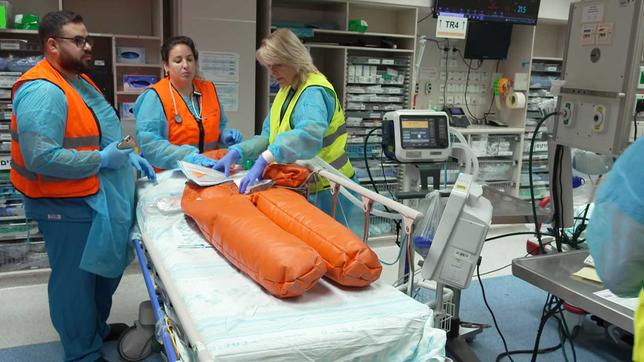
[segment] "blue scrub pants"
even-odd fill
[[[339,193],[338,198],[338,203],[336,207],[336,212],[335,219],[342,224],[347,227],[357,235],[361,239],[363,238],[364,228],[364,213],[362,209],[353,204],[343,195]],[[332,207],[332,194],[329,188],[309,195],[309,200],[320,209],[329,215],[331,215]],[[359,200],[362,196],[354,194]]]
[[[95,361],[101,357],[101,349],[104,337],[108,335],[109,327],[106,323],[112,304],[112,296],[116,290],[121,278],[105,278],[78,268],[85,247],[91,224],[87,222],[55,222],[38,220],[38,225],[44,237],[47,252],[52,270],[48,286],[50,317],[55,328],[59,334],[64,349],[65,361]]]

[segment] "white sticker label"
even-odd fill
[[[440,16],[439,14],[437,21],[436,36],[442,38],[466,39],[467,23],[467,18],[463,17],[445,16]]]
[[[583,24],[581,28],[581,36],[580,43],[583,45],[594,45],[596,41],[596,38],[597,24]]]
[[[8,157],[4,157],[0,158],[0,170],[6,170],[10,169],[10,164],[11,158],[7,156]]]
[[[604,4],[592,4],[583,7],[582,16],[582,23],[599,22],[603,21],[604,11]]]
[[[596,36],[596,44],[608,45],[612,44],[613,32],[614,23],[601,23],[597,25]]]
[[[20,48],[20,44],[16,42],[17,43],[12,43],[0,42],[0,49],[7,50],[19,50]]]

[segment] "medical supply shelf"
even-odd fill
[[[271,31],[279,27],[291,27],[309,50],[315,64],[333,85],[345,111],[348,139],[346,149],[361,184],[370,189],[374,189],[365,167],[364,141],[367,134],[373,128],[380,128],[383,115],[388,111],[411,108],[414,57],[416,36],[417,7],[389,4],[375,4],[367,1],[355,0],[326,1],[320,0],[271,0],[259,5],[259,11],[270,13],[266,28],[258,30],[257,38],[262,39]],[[388,163],[385,158],[381,167],[382,152],[380,131],[375,131],[368,139],[366,155],[374,181],[380,193],[397,192],[401,176],[398,165]],[[260,116],[266,114],[277,87],[272,86],[266,71],[262,69],[258,78],[257,110]],[[370,219],[372,237],[395,233],[395,223],[373,216]],[[349,19],[364,19],[368,25],[367,31],[362,33],[349,30]]]
[[[152,75],[159,79],[162,75],[160,54],[163,32],[163,0],[143,0],[139,1],[119,0],[102,1],[98,0],[22,0],[14,3],[14,13],[32,13],[42,18],[47,12],[59,10],[70,10],[81,14],[87,27],[95,41],[92,53],[94,57],[94,69],[89,75],[103,92],[110,103],[119,111],[125,106],[131,106],[140,92],[124,92],[124,75]],[[118,56],[118,48],[128,48],[132,50],[143,49],[146,57],[137,61],[140,63],[124,63]],[[27,36],[37,40],[37,31],[8,29],[0,31],[1,36]],[[134,136],[134,123],[132,119],[124,119],[122,123],[125,130]]]
[[[387,161],[382,153],[381,144],[381,122],[385,112],[410,108],[413,56],[384,50],[375,53],[349,48],[347,52],[347,58],[345,75],[344,102],[348,136],[347,151],[350,155],[357,177],[362,185],[375,191],[373,183],[378,187],[377,192],[394,198],[399,189],[401,173],[399,165]],[[396,224],[391,220],[371,215],[370,220],[369,237],[396,234]],[[378,129],[370,134],[365,155],[364,144],[365,138],[373,128]],[[359,147],[359,152],[353,152],[355,146]],[[370,179],[366,166],[372,174]],[[365,165],[365,157],[368,165]]]
[[[479,179],[483,184],[500,191],[506,192],[512,195],[516,195],[520,181],[519,166],[522,160],[522,156],[523,135],[524,129],[519,127],[493,127],[482,125],[471,125],[470,127],[464,128],[456,128],[465,138],[479,160]],[[465,165],[459,165],[461,168]]]
[[[41,54],[40,47],[36,33],[32,31],[24,31],[9,30],[0,32],[0,271],[16,270],[26,263],[29,257],[31,242],[41,240],[36,223],[26,219],[22,197],[13,187],[9,180],[10,156],[11,135],[10,126],[12,112],[11,95],[11,89],[16,80],[22,75],[24,71],[39,60]]]
[[[162,16],[163,0],[132,1],[126,0],[101,1],[97,0],[23,0],[13,2],[13,13],[32,13],[42,18],[47,12],[59,10],[71,10],[81,14],[94,42],[92,53],[94,60],[94,68],[89,74],[105,95],[107,100],[118,107],[124,102],[134,102],[140,92],[123,92],[123,74],[152,74],[161,77],[160,49],[163,30]],[[42,56],[41,44],[36,30],[0,29],[0,272],[49,267],[41,235],[35,222],[26,219],[21,195],[13,187],[9,180],[11,132],[9,127],[12,109],[10,95],[14,81]],[[144,49],[146,58],[143,63],[124,63],[117,58],[118,47],[124,47]],[[134,135],[134,122],[124,120],[123,125],[127,133]]]
[[[562,58],[548,57],[533,57],[532,61],[530,83],[530,89],[528,93],[526,126],[525,127],[525,140],[523,152],[524,156],[522,165],[519,197],[526,200],[531,198],[529,180],[529,166],[528,162],[529,148],[536,124],[544,114],[543,108],[554,108],[557,99],[550,91],[551,82],[560,78],[563,60]],[[534,193],[536,200],[541,199],[549,194],[548,159],[548,134],[547,129],[544,125],[540,130],[535,141],[533,156],[533,179]],[[550,106],[545,107],[540,104],[550,102]]]

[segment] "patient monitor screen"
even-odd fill
[[[409,116],[407,117],[400,117],[401,145],[403,149],[443,149],[449,146],[448,138],[447,119],[443,116]]]

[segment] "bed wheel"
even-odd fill
[[[134,321],[134,325],[123,332],[118,341],[118,352],[121,358],[126,361],[131,362],[141,361],[148,357],[153,353],[161,351],[161,346],[155,338],[155,329],[154,318],[152,312],[151,304],[148,300],[140,304],[139,309],[139,320]]]

